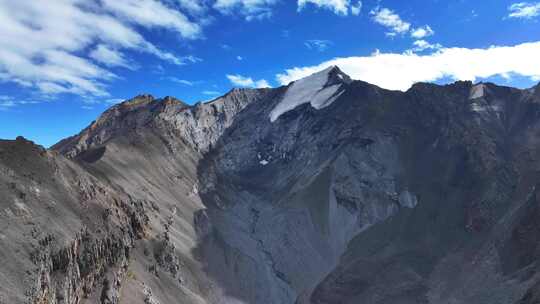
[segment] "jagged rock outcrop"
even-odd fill
[[[45,150],[22,138],[16,140],[0,142],[0,166],[5,174],[1,175],[2,193],[2,242],[18,240],[17,243],[4,243],[0,254],[4,262],[2,272],[9,281],[2,282],[3,300],[7,303],[80,303],[102,286],[108,286],[107,298],[110,303],[117,303],[117,291],[129,262],[129,253],[136,239],[144,235],[148,220],[146,211],[129,197],[112,189],[87,173],[77,165],[54,152]]]
[[[0,143],[0,253],[1,261],[10,261],[0,270],[0,303],[246,303],[440,303],[532,304],[539,298],[537,191],[540,150],[540,96],[537,88],[522,90],[485,83],[458,82],[446,86],[418,83],[406,92],[390,91],[348,77],[335,66],[286,86],[273,89],[236,89],[215,100],[190,106],[172,97],[158,99],[144,94],[112,107],[79,134],[46,150],[21,138]]]

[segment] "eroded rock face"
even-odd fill
[[[78,166],[53,152],[47,151],[21,138],[13,142],[5,141],[1,143],[0,165],[8,174],[2,175],[3,210],[2,219],[2,259],[5,263],[1,272],[13,281],[26,283],[3,284],[2,296],[6,303],[80,303],[98,290],[104,289],[99,303],[118,303],[119,289],[129,263],[129,254],[136,240],[145,234],[148,220],[145,209],[131,198],[98,181]],[[15,240],[20,240],[16,243],[9,243]]]
[[[167,146],[172,149],[175,145],[167,140],[181,140],[198,151],[206,152],[210,147],[230,125],[235,115],[245,107],[248,103],[257,101],[267,97],[271,92],[264,89],[258,90],[234,89],[227,94],[208,103],[199,103],[193,106],[189,106],[173,97],[166,97],[162,99],[156,99],[150,95],[141,95],[121,103],[110,108],[88,127],[76,136],[64,140],[55,145],[53,149],[59,151],[68,157],[85,156],[83,152],[94,150],[113,138],[123,136],[131,132],[144,132],[145,129],[150,128],[159,133]]]
[[[112,107],[81,133],[46,150],[22,139],[0,142],[0,260],[5,261],[0,272],[0,303],[245,303],[449,303],[484,303],[488,304],[533,303],[538,296],[536,203],[540,150],[540,109],[537,89],[522,90],[464,81],[445,86],[418,83],[406,92],[388,91],[350,78],[334,67],[291,85],[274,89],[236,89],[211,102],[189,106],[172,97],[158,99],[146,94]]]
[[[132,246],[132,239],[127,240],[113,236],[95,240],[88,231],[79,232],[74,241],[69,245],[53,253],[48,239],[40,241],[40,246],[31,258],[37,267],[37,277],[34,285],[28,290],[29,296],[33,301],[40,303],[79,303],[85,298],[91,295],[95,288],[102,288],[100,303],[118,303],[121,284],[128,266],[129,252]],[[107,268],[114,268],[108,272]]]

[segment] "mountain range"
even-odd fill
[[[461,80],[447,86],[419,82],[405,92],[387,90],[349,77],[337,67],[332,67],[279,88],[235,89],[212,101],[189,105],[173,97],[157,98],[143,94],[113,106],[78,134],[45,149],[24,138],[0,140],[0,303],[73,304],[81,303],[300,304],[531,304],[540,303],[540,192],[540,85],[526,90]]]

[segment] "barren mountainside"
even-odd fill
[[[523,90],[486,83],[457,82],[446,86],[418,83],[405,92],[387,90],[348,77],[335,66],[285,86],[271,89],[236,89],[210,102],[188,105],[172,97],[158,99],[146,94],[113,106],[80,133],[45,149],[23,138],[0,141],[0,303],[73,304],[80,303],[307,304],[533,304],[540,302],[540,198],[537,187],[540,179],[540,86]]]

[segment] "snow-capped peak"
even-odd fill
[[[350,77],[342,72],[337,66],[330,66],[330,67],[304,78],[291,83],[282,100],[274,108],[269,115],[272,123],[283,114],[305,103],[310,103],[313,108],[317,109],[321,109],[328,106],[338,98],[343,91],[341,89],[343,84],[352,82]]]

